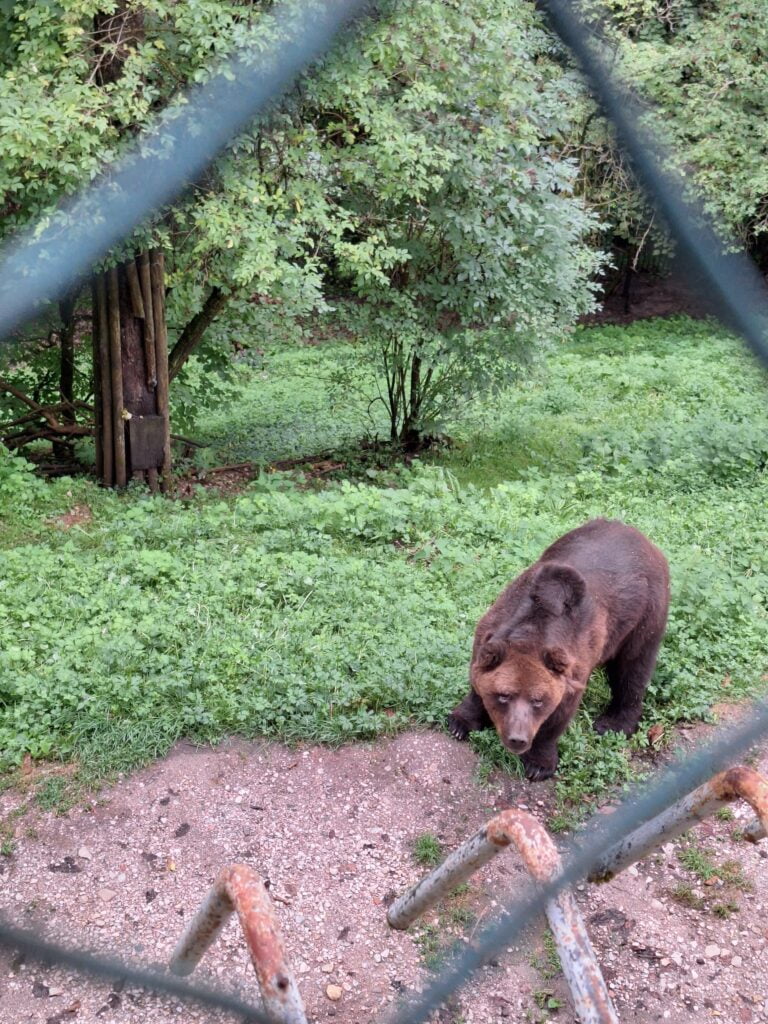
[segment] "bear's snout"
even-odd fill
[[[505,746],[512,752],[518,755],[523,753],[529,749],[531,745],[530,740],[524,737],[511,735],[504,739]]]

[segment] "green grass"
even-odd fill
[[[680,883],[669,891],[669,896],[678,904],[692,910],[703,910],[706,906],[706,901],[701,897],[696,894],[692,886],[687,883]]]
[[[697,894],[690,883],[681,882],[668,891],[668,895],[678,904],[688,909],[698,911],[707,911],[721,919],[727,919],[740,911],[740,905],[731,895],[732,890],[751,891],[751,883],[744,877],[741,866],[731,860],[717,866],[709,852],[703,851],[694,844],[678,853],[678,858],[685,867],[697,876],[700,882],[708,883],[714,880],[721,880],[726,885],[726,897],[720,901],[713,899],[714,892],[723,895],[723,890],[710,888],[705,897]]]
[[[678,851],[678,859],[683,866],[698,877],[700,881],[706,882],[718,875],[718,868],[711,854],[699,846],[692,840],[689,846]]]
[[[536,1005],[539,1009],[556,1012],[566,1004],[556,998],[551,990],[542,989],[533,993],[533,998]]]
[[[448,957],[461,948],[461,936],[466,937],[467,931],[476,920],[475,910],[467,903],[470,896],[469,886],[463,885],[455,889],[437,905],[437,920],[433,922],[421,923],[415,934],[415,941],[420,951],[425,966],[430,970],[438,970]],[[419,839],[429,840],[422,846],[426,859],[420,859],[415,847],[415,859],[424,866],[433,866],[441,861],[444,853],[433,836],[426,834]]]
[[[544,980],[550,981],[562,973],[562,967],[554,937],[548,926],[542,935],[542,946],[533,953],[530,958],[530,963],[541,975]]]
[[[428,970],[438,971],[446,958],[447,951],[442,930],[437,924],[425,924],[420,926],[414,934],[414,941],[419,950],[423,961]]]
[[[728,900],[723,903],[717,903],[712,906],[712,914],[721,919],[728,919],[735,914],[739,912],[740,908],[739,904],[733,900]]]
[[[150,497],[134,487],[118,496],[78,479],[41,484],[20,463],[0,458],[0,770],[13,771],[24,756],[77,761],[87,782],[160,756],[181,736],[208,743],[231,733],[333,743],[388,734],[414,723],[438,726],[464,692],[474,624],[502,587],[561,533],[596,515],[623,518],[648,533],[669,556],[674,584],[669,628],[637,737],[596,736],[590,727],[607,694],[599,674],[561,745],[561,813],[635,777],[631,754],[647,746],[647,727],[706,717],[713,702],[740,700],[766,687],[768,641],[768,408],[766,380],[733,340],[705,325],[679,320],[581,332],[551,358],[547,372],[504,394],[486,397],[450,428],[457,445],[425,463],[306,489],[300,476],[264,473],[243,495],[224,500],[208,492],[179,503]],[[365,410],[329,411],[324,380],[335,350],[330,346],[277,353],[268,376],[246,367],[246,402],[203,425],[218,457],[271,459],[348,443],[361,431]],[[482,762],[516,772],[517,765],[489,732],[474,741]],[[93,519],[65,532],[54,519],[76,504],[88,504]],[[282,378],[279,369],[304,367],[306,379]]]
[[[693,839],[689,839],[688,845],[677,852],[678,859],[683,866],[697,876],[701,882],[707,883],[713,879],[718,879],[728,886],[747,892],[751,891],[753,887],[751,882],[744,875],[742,865],[734,860],[728,860],[718,863],[710,850],[702,847]]]
[[[196,461],[202,465],[251,461],[265,463],[343,449],[355,445],[361,436],[383,430],[385,426],[379,407],[368,410],[368,403],[353,389],[345,390],[343,400],[335,398],[329,377],[342,349],[337,342],[322,345],[276,348],[266,355],[263,363],[256,366],[245,363],[236,366],[231,387],[232,404],[222,404],[194,428],[194,437],[210,447],[196,453]],[[193,367],[188,372],[195,377],[201,369]]]
[[[438,838],[430,833],[423,833],[415,839],[413,846],[413,856],[415,861],[420,865],[426,867],[436,867],[443,860],[444,852],[442,846]]]
[[[65,777],[52,777],[41,783],[35,794],[35,801],[42,810],[52,810],[59,814],[63,814],[73,806],[77,799],[77,787],[72,785]]]

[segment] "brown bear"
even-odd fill
[[[455,738],[466,739],[469,732],[494,725],[504,746],[521,757],[528,780],[551,778],[558,763],[557,741],[576,712],[593,668],[604,664],[611,693],[610,703],[593,725],[598,734],[610,730],[631,735],[638,727],[644,694],[651,677],[666,624],[669,599],[669,569],[664,555],[639,531],[618,521],[595,519],[564,535],[545,550],[538,561],[513,581],[479,621],[475,634],[470,671],[470,693],[449,715],[448,726]]]

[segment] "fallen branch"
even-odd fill
[[[241,463],[219,466],[200,470],[200,473],[205,476],[213,474],[244,469],[255,469],[257,468],[256,464],[251,461],[241,462]]]
[[[198,448],[206,448],[210,446],[209,443],[205,443],[193,440],[182,435],[170,434],[171,440],[179,442]]]
[[[3,378],[0,378],[0,389],[10,394],[19,401],[35,410],[40,410],[42,407],[31,398],[16,388]]]

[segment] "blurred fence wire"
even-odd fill
[[[374,13],[365,0],[323,3],[313,0],[302,11],[281,9],[275,15],[284,27],[284,42],[255,67],[244,55],[189,99],[182,109],[142,140],[139,152],[64,208],[83,225],[75,237],[59,223],[43,224],[0,254],[0,281],[7,282],[0,296],[0,338],[34,316],[42,301],[53,299],[156,209],[176,196],[248,122],[281,94],[300,71],[327,51],[339,31],[364,13]],[[594,96],[616,129],[617,136],[676,244],[679,259],[727,325],[737,331],[763,363],[768,367],[766,284],[746,255],[729,251],[700,205],[691,198],[683,182],[668,169],[667,152],[644,125],[645,110],[624,85],[615,83],[599,53],[599,40],[574,14],[569,0],[541,0],[540,5],[555,33],[579,63]],[[563,851],[564,872],[528,899],[513,904],[418,994],[409,996],[389,1018],[392,1024],[418,1024],[428,1019],[482,964],[510,944],[559,889],[585,878],[604,853],[630,831],[657,814],[731,764],[768,731],[768,705],[758,701],[740,726],[722,731],[710,745],[676,763],[646,788],[637,790],[612,815],[592,821],[586,831]],[[270,1016],[239,998],[122,961],[68,948],[0,920],[0,946],[20,952],[28,958],[130,983],[261,1024],[270,1024]]]

